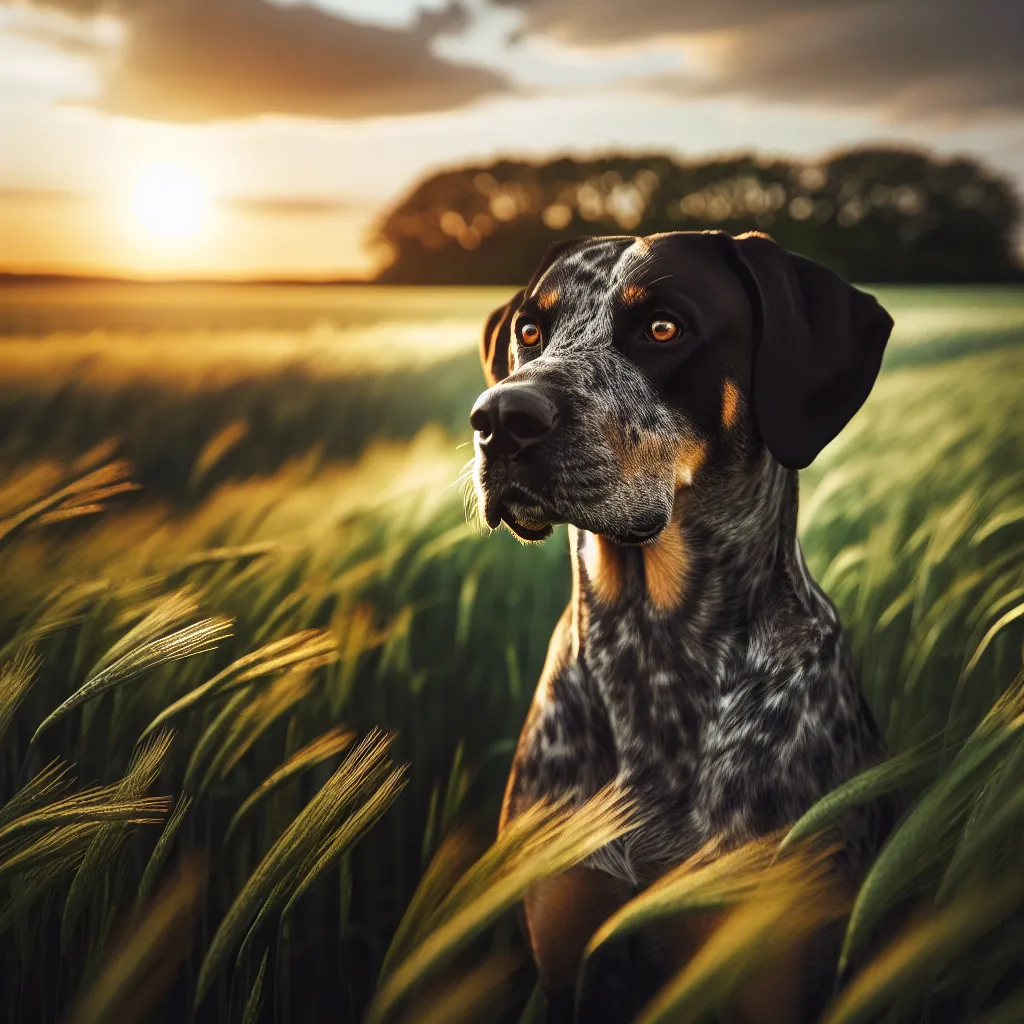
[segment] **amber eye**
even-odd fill
[[[542,333],[540,328],[535,322],[529,321],[522,321],[519,326],[519,336],[522,343],[526,346],[531,347],[539,343],[542,339]]]
[[[661,317],[657,317],[650,322],[647,329],[649,337],[653,340],[659,342],[667,342],[672,340],[678,336],[679,332],[679,328],[677,324],[670,320]]]

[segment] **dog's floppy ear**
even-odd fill
[[[766,236],[754,233],[731,240],[745,273],[755,313],[755,349],[752,384],[752,402],[755,419],[765,444],[779,462],[791,469],[805,468],[848,422],[865,401],[876,378],[894,321],[874,297],[851,286],[827,267],[787,251]]]
[[[505,304],[494,310],[488,318],[483,334],[481,345],[481,359],[485,378],[489,387],[508,376],[510,371],[509,360],[510,332],[512,316],[522,301],[525,292],[521,289]]]
[[[526,287],[518,292],[504,305],[494,310],[488,318],[482,339],[481,354],[484,374],[488,384],[492,386],[509,375],[510,369],[508,356],[511,339],[511,319],[526,294],[530,293],[556,258],[580,244],[586,242],[587,238],[574,238],[550,245]]]

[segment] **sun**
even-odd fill
[[[139,176],[130,194],[132,212],[138,225],[149,239],[160,242],[177,242],[191,239],[199,235],[208,222],[210,210],[210,196],[204,181],[190,168],[164,164],[149,167]]]

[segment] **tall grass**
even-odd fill
[[[322,332],[298,298],[198,304],[195,311],[65,297],[48,313],[6,312],[11,374],[0,392],[0,519],[0,876],[1,1014],[9,1020],[97,1019],[137,990],[144,1020],[259,1020],[516,1020],[535,1011],[534,976],[510,909],[529,882],[570,864],[629,822],[613,802],[585,821],[551,808],[495,846],[492,830],[512,749],[569,582],[563,534],[529,550],[465,521],[458,487],[466,410],[481,385],[472,345],[494,293],[402,294],[383,334],[362,298],[351,298],[351,324]],[[884,297],[906,327],[865,411],[803,478],[801,537],[811,566],[841,607],[870,702],[889,739],[894,759],[828,796],[787,836],[709,868],[691,865],[625,907],[594,939],[594,947],[665,915],[722,910],[728,923],[642,1013],[647,1021],[710,1014],[758,964],[767,941],[797,941],[825,919],[846,913],[842,986],[830,996],[829,1020],[1012,1019],[1023,940],[1015,881],[1024,839],[1024,752],[1019,735],[1024,595],[1024,421],[1016,412],[1024,358],[1024,299],[1014,292],[892,292]],[[904,813],[859,893],[834,900],[804,844],[855,805],[895,790]],[[343,341],[375,351],[393,334],[400,366],[390,371],[356,353],[346,368]],[[87,325],[103,328],[91,373],[79,373],[75,347]],[[240,339],[261,326],[270,351],[247,363]],[[171,967],[152,976],[158,995],[137,980],[163,949]],[[344,320],[345,301],[327,296],[315,315]],[[316,357],[301,364],[302,345],[320,338]]]

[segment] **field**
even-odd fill
[[[0,286],[0,935],[3,1018],[9,1021],[185,1020],[220,1021],[530,1021],[534,981],[510,908],[529,881],[586,855],[588,845],[624,826],[614,803],[525,823],[527,834],[488,853],[505,776],[550,634],[570,590],[564,532],[530,549],[467,520],[460,474],[469,455],[468,409],[483,386],[476,354],[478,331],[502,290],[37,284]],[[828,1020],[1020,1020],[1024,1015],[1021,855],[1024,838],[1024,682],[1020,676],[1024,606],[1024,289],[877,288],[898,323],[881,378],[864,411],[802,478],[801,535],[810,566],[842,611],[867,693],[895,758],[821,806],[806,831],[879,791],[898,789],[906,810],[856,900],[846,937],[851,966]],[[645,1021],[701,1019],[764,950],[813,925],[814,872],[795,854],[766,868],[762,849],[739,861],[733,884],[675,879],[670,909],[738,903],[726,939],[646,1011]],[[640,904],[616,926],[624,931],[655,910]]]

